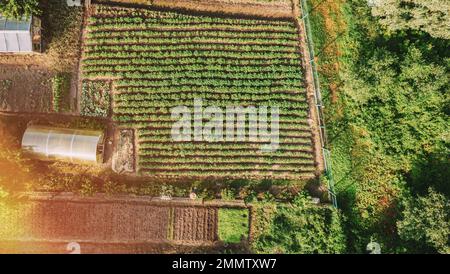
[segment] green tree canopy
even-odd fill
[[[289,204],[277,204],[274,210],[273,214],[265,214],[259,217],[266,219],[268,223],[268,227],[256,240],[253,246],[255,251],[261,253],[283,253],[287,254],[298,253],[314,254],[321,253],[343,253],[345,250],[345,240],[338,211],[330,206],[318,206],[311,203],[309,198],[305,195],[300,195]]]
[[[450,39],[450,1],[446,0],[382,0],[375,0],[371,2],[372,4],[372,15],[380,17],[382,24],[386,26],[391,30],[403,30],[405,29],[420,30],[428,33],[432,36],[438,38]]]
[[[21,19],[23,16],[28,17],[34,14],[39,14],[39,0],[2,0],[0,3],[0,14],[8,18]]]
[[[403,213],[404,219],[398,222],[398,231],[401,238],[414,244],[421,252],[427,248],[441,253],[450,253],[450,204],[448,199],[443,195],[436,192],[430,188],[428,196],[412,199],[406,203],[405,209]]]

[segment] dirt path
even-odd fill
[[[313,141],[315,161],[317,166],[317,175],[322,174],[325,168],[324,164],[322,148],[318,116],[315,99],[314,80],[313,81],[312,69],[310,61],[311,57],[307,46],[306,37],[306,32],[305,27],[301,19],[302,11],[298,0],[292,0],[293,6],[293,15],[295,19],[295,22],[299,31],[300,43],[301,52],[303,69],[305,77],[305,87],[307,92],[307,96],[309,103],[309,108],[310,112],[308,121],[312,129],[312,141]]]

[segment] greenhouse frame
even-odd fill
[[[71,129],[55,128],[43,126],[29,126],[24,133],[22,140],[22,149],[33,156],[42,160],[66,160],[72,162],[78,162],[101,163],[103,160],[103,134],[101,131],[81,130]]]
[[[21,20],[8,19],[4,17],[0,14],[0,53],[31,53],[35,51],[35,49],[40,52],[41,45],[40,24],[40,20],[32,17],[24,18]]]

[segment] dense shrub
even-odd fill
[[[448,144],[449,105],[448,94],[450,84],[448,76],[449,67],[448,40],[432,38],[428,34],[418,31],[385,32],[377,17],[372,17],[370,8],[365,0],[352,0],[342,4],[327,3],[313,12],[313,28],[316,42],[320,47],[318,64],[327,106],[328,130],[331,142],[333,171],[336,178],[339,204],[346,217],[345,225],[350,251],[363,252],[370,241],[375,240],[381,244],[383,253],[418,251],[411,248],[400,238],[396,224],[402,213],[402,202],[412,196],[424,195],[429,185],[448,196]],[[330,62],[338,69],[333,71],[327,69]],[[331,35],[337,30],[330,28],[339,26],[339,36]],[[336,14],[336,18],[328,18],[331,13]]]
[[[345,251],[345,239],[341,225],[340,215],[337,210],[329,206],[320,206],[312,204],[310,198],[303,194],[301,194],[289,204],[277,203],[279,204],[256,204],[254,210],[254,216],[252,222],[253,233],[252,238],[252,249],[258,253],[341,253]]]
[[[450,253],[450,201],[442,195],[430,188],[427,196],[410,199],[406,204],[403,213],[403,219],[398,222],[399,235],[403,239],[412,244],[412,250],[416,252],[421,252],[426,251],[444,253]]]
[[[39,4],[39,0],[6,0],[1,2],[0,3],[0,13],[4,16],[8,18],[20,19],[24,16],[25,17],[31,16],[31,15],[40,13]]]

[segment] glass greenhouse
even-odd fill
[[[103,134],[99,131],[79,130],[55,128],[40,126],[29,126],[25,132],[22,141],[22,149],[27,152],[40,159],[46,160],[68,160],[72,162],[80,161],[87,162],[93,162],[98,163],[102,161],[103,147]]]
[[[21,52],[32,52],[33,50],[32,18],[25,19],[21,20],[6,19],[0,15],[0,52],[16,53]]]

